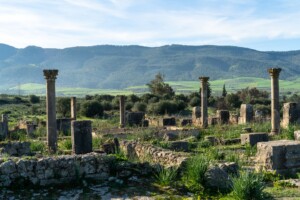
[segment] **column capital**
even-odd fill
[[[202,82],[207,82],[209,79],[209,77],[199,77],[199,80]]]
[[[44,69],[43,72],[46,80],[55,80],[57,75],[58,75],[58,70],[56,69]]]
[[[268,71],[271,77],[276,78],[278,78],[281,71],[281,68],[269,68]]]

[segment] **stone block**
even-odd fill
[[[280,140],[276,141],[262,142],[257,143],[256,165],[256,169],[259,170],[275,170],[279,173],[291,172],[296,169],[300,169],[300,142],[298,141],[286,140]]]
[[[87,153],[92,152],[92,128],[91,124],[92,122],[88,120],[84,121],[72,121],[71,124],[71,132],[72,146],[72,150],[73,154],[83,154]]]
[[[252,122],[253,120],[254,111],[253,110],[253,106],[250,104],[242,104],[240,108],[240,113],[239,124],[243,124]]]
[[[143,122],[145,115],[145,113],[143,112],[126,112],[125,116],[125,120],[128,125],[131,126],[143,126]]]
[[[218,119],[218,123],[221,124],[228,124],[229,122],[229,120],[230,114],[228,110],[217,110],[217,111],[216,115]]]
[[[300,130],[296,130],[295,132],[294,130],[294,136],[295,140],[300,141]]]
[[[256,145],[259,142],[264,142],[268,141],[268,134],[266,133],[244,133],[246,134],[241,134],[241,143],[242,145],[249,144],[252,146]]]
[[[163,139],[166,141],[173,141],[178,139],[178,134],[170,132],[168,132],[164,134]]]
[[[289,125],[292,124],[296,123],[299,118],[299,114],[297,108],[297,103],[284,103],[283,108],[283,112],[282,127],[287,128],[288,128]]]
[[[163,126],[176,126],[176,121],[174,117],[169,117],[171,118],[161,118],[159,122],[160,125]]]
[[[219,118],[215,117],[208,117],[208,125],[214,125],[218,124]]]
[[[57,128],[58,131],[63,132],[64,135],[68,135],[70,133],[71,127],[71,120],[73,120],[68,118],[64,118],[62,119],[58,119],[56,120]]]
[[[192,121],[194,122],[196,119],[201,117],[201,107],[199,106],[195,106],[197,107],[193,107],[192,110]]]
[[[171,150],[180,151],[185,151],[185,152],[189,150],[189,145],[188,145],[189,143],[185,141],[173,141],[175,142],[170,142],[170,148]]]
[[[182,126],[188,126],[193,124],[193,123],[192,119],[181,119],[180,124]]]
[[[230,119],[229,120],[231,124],[238,124],[239,118],[237,114],[230,114]]]

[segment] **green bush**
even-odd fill
[[[30,146],[31,151],[34,152],[38,152],[36,151],[40,152],[44,152],[47,148],[46,144],[42,141],[31,141]]]
[[[195,96],[196,97],[191,98],[191,101],[190,99],[189,104],[191,107],[200,106],[200,98]]]
[[[35,104],[35,103],[39,103],[40,101],[40,97],[39,97],[35,95],[30,95],[29,98],[30,103]]]
[[[103,110],[108,111],[112,110],[113,107],[111,103],[110,102],[105,100],[106,101],[101,102],[101,104],[103,108]]]
[[[148,111],[149,113],[158,115],[159,113],[160,115],[167,114],[173,114],[178,112],[177,108],[177,104],[175,102],[171,101],[164,100],[157,103],[150,104],[148,107]]]
[[[146,112],[147,108],[147,104],[142,102],[136,102],[133,107],[132,110],[132,111],[137,112],[137,111],[142,112]]]
[[[197,154],[197,155],[190,158],[187,162],[186,169],[184,173],[184,177],[183,177],[188,186],[189,187],[198,188],[202,186],[204,182],[204,175],[207,170],[210,163],[210,161],[207,157],[207,156],[201,154]]]
[[[93,117],[97,116],[99,117],[103,116],[103,108],[101,104],[97,101],[93,100],[88,100],[84,102],[83,102],[81,106],[80,111],[81,115],[88,117]]]
[[[157,183],[162,186],[169,186],[175,181],[177,174],[177,168],[172,167],[168,168],[165,168],[161,166],[158,166],[154,175],[155,178]]]
[[[65,139],[63,140],[62,140],[58,142],[58,146],[60,150],[71,150],[72,148],[72,144],[71,139]]]
[[[266,193],[263,191],[265,187],[262,176],[258,174],[256,174],[246,171],[242,171],[239,177],[235,177],[233,178],[232,195],[233,198],[239,200],[261,200],[266,199]]]

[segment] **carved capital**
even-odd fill
[[[209,79],[209,77],[199,77],[200,81],[203,82],[207,82]]]
[[[57,75],[58,75],[58,70],[56,69],[46,69],[44,70],[43,71],[44,75],[46,80],[55,80]]]
[[[281,68],[269,68],[268,71],[271,77],[276,78],[278,78],[281,71]]]

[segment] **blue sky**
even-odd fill
[[[108,44],[121,45],[132,45],[159,46],[171,44],[198,45],[229,45],[246,47],[266,51],[283,51],[300,49],[300,14],[299,10],[300,0],[8,0],[0,0],[0,42],[21,48],[31,45],[52,48],[62,48],[74,46],[84,46]]]

